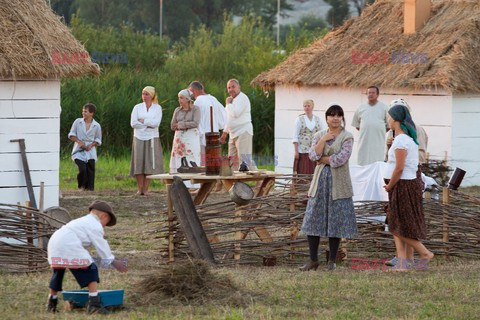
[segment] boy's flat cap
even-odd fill
[[[107,202],[103,201],[95,200],[97,201],[92,202],[90,206],[89,205],[89,210],[90,212],[93,208],[94,209],[105,212],[109,214],[111,219],[110,220],[106,226],[114,226],[116,223],[116,217],[112,208]]]

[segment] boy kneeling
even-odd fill
[[[65,271],[68,268],[74,276],[81,288],[88,287],[89,295],[87,307],[87,312],[92,313],[97,312],[104,313],[107,311],[101,307],[101,302],[97,291],[99,280],[98,268],[89,252],[85,249],[93,244],[102,261],[102,265],[107,265],[111,263],[119,272],[127,272],[127,267],[122,261],[115,259],[106,240],[104,238],[104,226],[112,226],[116,224],[116,217],[111,207],[107,202],[101,201],[94,201],[89,207],[89,214],[80,218],[71,221],[55,232],[50,239],[48,245],[48,260],[53,270],[53,274],[50,282],[47,312],[57,312],[58,292],[62,290],[62,284]]]

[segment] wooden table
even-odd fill
[[[216,184],[220,180],[227,191],[238,181],[244,182],[253,181],[261,181],[260,186],[255,193],[255,197],[265,196],[270,192],[275,182],[275,177],[283,175],[272,171],[255,171],[247,173],[236,172],[231,176],[222,176],[216,175],[212,176],[208,176],[203,173],[189,174],[185,173],[171,174],[160,174],[147,176],[148,179],[155,180],[159,180],[166,184],[169,228],[171,230],[173,226],[174,211],[171,196],[171,186],[175,176],[180,177],[183,181],[188,180],[195,184],[201,183],[201,187],[193,199],[194,205],[199,205],[204,204]],[[262,227],[256,227],[254,231],[262,241],[272,242],[272,238],[266,229]],[[168,254],[170,263],[174,261],[174,237],[173,232],[169,231],[168,239],[169,245]],[[242,240],[247,236],[247,232],[238,231],[235,235],[235,240]],[[236,260],[240,259],[240,245],[236,243],[234,257]],[[242,210],[238,209],[235,213],[235,221],[241,221],[242,217]],[[218,238],[214,236],[208,239],[211,242],[218,242]]]

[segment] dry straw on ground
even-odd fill
[[[174,299],[183,303],[194,304],[215,303],[224,305],[241,306],[247,305],[251,299],[250,294],[246,293],[245,290],[240,290],[227,275],[217,274],[206,262],[199,260],[192,260],[188,259],[175,264],[161,266],[159,270],[155,273],[146,277],[137,284],[136,290],[140,295],[140,301],[144,304],[155,304],[160,303],[168,299]]]

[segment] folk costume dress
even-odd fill
[[[330,156],[330,165],[317,164],[308,194],[309,197],[303,223],[301,228],[301,232],[309,236],[316,236],[334,238],[352,238],[356,236],[357,232],[357,228],[353,202],[353,190],[349,170],[349,166],[348,161],[351,155],[353,147],[353,137],[351,133],[343,130],[341,134],[333,139],[326,142],[322,155],[315,154],[315,147],[321,137],[327,133],[327,129],[315,134],[312,143],[309,154],[312,161],[320,160],[321,156]]]
[[[315,161],[310,160],[309,153],[313,138],[314,134],[322,130],[326,130],[326,124],[317,116],[313,115],[312,120],[308,119],[307,115],[300,115],[296,120],[295,126],[295,130],[294,134],[293,143],[298,143],[298,147],[299,159],[293,164],[297,166],[293,169],[299,174],[313,174],[315,169]]]
[[[175,130],[170,161],[170,173],[176,173],[178,168],[181,166],[181,161],[182,157],[186,157],[188,165],[191,166],[190,161],[194,161],[199,167],[201,163],[200,138],[200,133],[198,128],[201,116],[201,111],[198,106],[192,105],[192,107],[187,111],[179,107],[174,111],[171,124],[173,130],[174,125],[178,125],[178,129]]]

